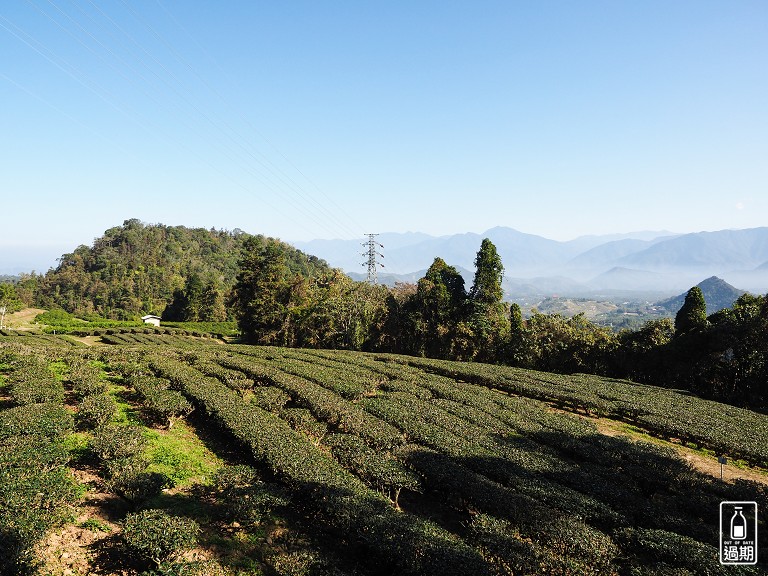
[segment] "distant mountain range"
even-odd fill
[[[585,236],[564,243],[504,227],[495,227],[481,234],[468,233],[437,237],[419,233],[383,233],[376,238],[384,245],[384,269],[380,278],[385,283],[417,280],[437,256],[460,269],[471,282],[475,256],[483,238],[488,238],[495,244],[505,266],[505,288],[511,297],[522,294],[592,295],[606,293],[655,293],[670,296],[684,291],[712,275],[756,293],[768,292],[768,227],[750,229],[678,234],[665,231],[650,231],[600,236]],[[299,249],[322,258],[358,278],[363,278],[361,241],[316,240],[292,243]]]

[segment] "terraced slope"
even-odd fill
[[[152,402],[178,391],[194,408],[189,422],[201,433],[218,438],[209,446],[252,467],[266,483],[286,497],[283,514],[303,530],[312,544],[310,553],[283,550],[295,563],[272,562],[269,549],[253,549],[254,567],[245,569],[213,545],[208,550],[224,573],[235,574],[463,574],[764,574],[762,567],[721,567],[717,555],[719,502],[723,500],[756,500],[760,510],[768,510],[768,492],[764,484],[744,481],[724,482],[691,468],[671,447],[602,434],[586,413],[623,421],[660,437],[688,443],[763,466],[768,458],[768,417],[667,390],[585,375],[563,376],[499,367],[386,355],[225,345],[178,339],[174,343],[120,344],[83,351],[71,347],[53,350],[71,359],[82,353],[99,360],[110,378],[136,390],[135,400],[150,415],[161,409]],[[243,517],[229,515],[226,521],[255,531],[268,520],[254,520],[241,510]],[[212,512],[202,519],[209,543],[222,521]],[[201,489],[185,491],[185,498],[222,504]],[[5,367],[9,380],[15,372],[15,358],[10,355]],[[45,341],[33,341],[28,346],[47,346]],[[760,557],[768,559],[764,545]]]

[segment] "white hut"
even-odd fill
[[[161,317],[154,315],[146,315],[141,318],[144,323],[146,324],[150,324],[154,326],[159,327],[160,325]]]

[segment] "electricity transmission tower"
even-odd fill
[[[383,249],[383,245],[375,241],[375,237],[379,234],[367,234],[368,240],[361,244],[368,249],[362,253],[363,256],[367,256],[367,262],[362,263],[362,266],[367,266],[367,282],[371,284],[376,284],[378,267],[384,268],[383,264],[376,261],[376,256],[384,257],[383,254],[377,251],[377,246]]]

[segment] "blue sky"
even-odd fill
[[[661,229],[682,232],[768,225],[768,3],[762,1],[650,1],[296,2],[164,0],[9,0],[0,6],[0,188],[4,205],[0,247],[39,245],[74,248],[127,219],[258,232],[290,240],[357,237],[369,232],[419,231],[440,235],[506,226],[560,240],[588,234]]]

